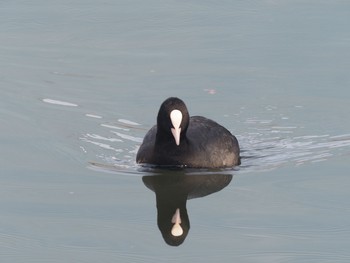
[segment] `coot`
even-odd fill
[[[159,110],[157,118],[157,125],[153,126],[145,136],[136,156],[137,163],[146,164],[150,164],[158,166],[181,166],[195,168],[219,168],[232,167],[240,164],[240,153],[239,144],[235,136],[230,133],[226,128],[211,120],[201,116],[194,116],[190,117],[186,105],[181,99],[174,97],[170,97],[163,102]]]

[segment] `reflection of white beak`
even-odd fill
[[[179,208],[177,208],[175,213],[172,218],[172,223],[174,223],[173,228],[172,226],[171,234],[176,237],[179,236],[181,236],[183,234],[183,230],[181,226],[180,227],[181,221],[180,212]]]
[[[170,114],[170,119],[174,128],[171,128],[171,131],[173,136],[175,140],[176,145],[179,145],[180,143],[181,128],[180,127],[182,119],[182,115],[181,111],[177,110],[172,110]]]

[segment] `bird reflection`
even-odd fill
[[[173,246],[178,246],[183,243],[187,236],[190,228],[190,223],[186,207],[186,203],[188,199],[203,197],[219,191],[226,187],[231,182],[232,178],[232,174],[187,174],[181,170],[179,171],[163,171],[159,174],[147,176],[142,178],[144,184],[156,194],[157,214],[157,223],[164,239],[167,244]]]

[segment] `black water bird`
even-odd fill
[[[196,168],[221,168],[232,167],[240,164],[240,151],[239,144],[235,136],[230,133],[226,128],[211,120],[201,116],[194,116],[190,117],[186,105],[181,99],[174,97],[170,97],[164,101],[160,107],[157,118],[157,125],[153,126],[145,136],[136,156],[137,163],[146,164],[150,164],[158,166],[180,166]]]

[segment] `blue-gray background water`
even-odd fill
[[[321,262],[350,262],[349,160],[350,150],[350,30],[350,2],[346,1],[152,1],[14,1],[0,3],[0,216],[0,262]],[[177,248],[166,245],[158,229],[155,196],[142,182],[142,176],[149,173],[139,169],[134,160],[138,146],[147,130],[154,124],[159,105],[167,96],[177,96],[185,100],[191,115],[202,115],[213,119],[229,129],[240,141],[243,159],[241,167],[232,172],[232,182],[221,192],[188,201],[187,208],[192,225],[186,241]]]

